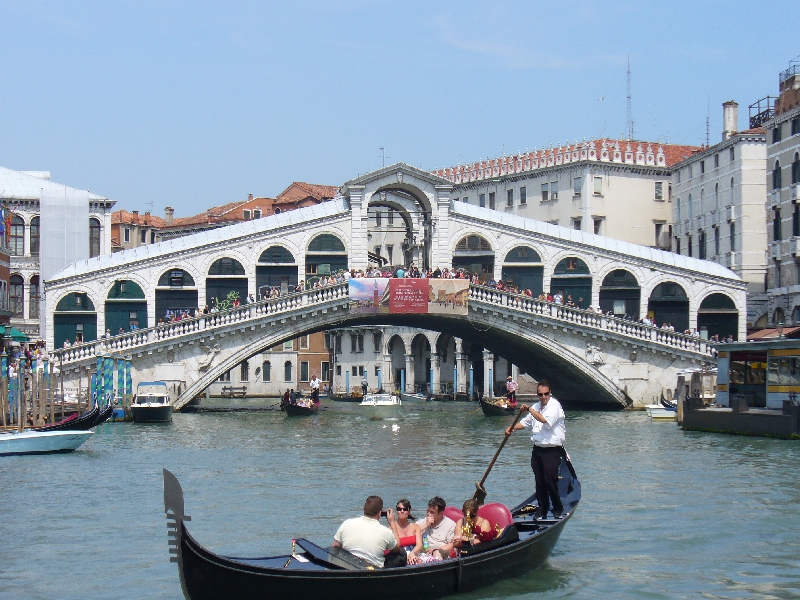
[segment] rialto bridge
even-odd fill
[[[344,183],[337,198],[322,204],[72,264],[45,283],[46,329],[51,356],[63,366],[65,377],[77,377],[80,367],[89,367],[100,353],[131,357],[135,382],[155,378],[166,371],[182,383],[179,406],[191,399],[226,371],[263,350],[306,333],[348,326],[382,324],[421,327],[467,339],[511,360],[534,378],[558,379],[562,397],[592,398],[601,404],[644,403],[674,385],[677,370],[712,359],[712,349],[702,338],[717,333],[744,338],[745,286],[734,273],[715,264],[452,201],[450,182],[400,163]],[[400,263],[414,262],[420,266],[465,268],[487,279],[510,281],[533,292],[533,298],[499,292],[481,285],[470,285],[467,317],[438,314],[362,314],[350,311],[346,283],[293,294],[299,280],[313,281],[325,273],[346,269],[365,269],[376,256],[369,252],[370,221],[380,209],[393,211],[405,228]],[[243,299],[272,287],[281,287],[282,296],[167,325],[155,325],[169,311],[193,310],[234,291]],[[584,310],[535,300],[541,291],[560,292],[580,303]],[[676,332],[636,323],[623,317],[648,314],[660,325],[672,322]],[[585,310],[590,304],[616,316],[602,315]],[[685,329],[703,331],[703,337],[682,335]],[[62,350],[65,340],[81,342]],[[106,329],[112,338],[97,340]]]

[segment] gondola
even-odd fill
[[[100,409],[96,404],[92,409],[80,416],[74,415],[67,418],[57,423],[40,427],[35,429],[37,431],[84,431],[92,428],[100,414]]]
[[[559,490],[565,511],[560,517],[540,518],[535,517],[535,495],[512,510],[512,524],[504,528],[497,539],[465,550],[456,558],[438,562],[396,568],[374,569],[359,558],[340,548],[322,548],[304,539],[292,540],[292,554],[269,557],[240,558],[220,556],[203,547],[188,532],[185,522],[191,519],[184,514],[184,497],[179,482],[172,473],[164,469],[164,497],[171,561],[178,564],[181,585],[186,598],[192,600],[232,598],[244,599],[269,598],[275,599],[322,598],[326,600],[407,600],[411,598],[431,599],[479,588],[539,567],[547,560],[565,525],[576,509],[581,495],[581,486],[567,457],[560,464]]]
[[[516,414],[518,409],[514,407],[505,407],[486,401],[481,398],[480,403],[481,408],[485,416],[504,416]]]
[[[92,428],[98,426],[103,423],[107,421],[112,415],[114,411],[114,403],[109,402],[104,408],[100,410],[94,422],[90,427]]]
[[[660,401],[661,405],[668,410],[676,411],[677,409],[677,404],[666,399],[662,392],[662,395]]]
[[[296,404],[286,403],[281,403],[281,410],[286,412],[287,416],[311,416],[317,414],[319,409],[318,407],[313,405],[309,407],[300,406]]]

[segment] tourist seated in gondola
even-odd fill
[[[496,533],[487,519],[477,516],[479,505],[477,501],[472,498],[464,502],[462,510],[464,516],[456,522],[455,531],[453,541],[454,547],[459,548],[466,546],[472,546],[492,540],[496,537]],[[465,519],[468,523],[465,529]]]
[[[341,548],[377,567],[392,566],[401,566],[407,563],[405,550],[399,542],[400,538],[394,512],[390,509],[385,511],[390,527],[386,527],[379,522],[383,508],[383,500],[378,496],[369,496],[365,503],[362,516],[349,519],[343,522],[334,536],[333,546]]]
[[[420,556],[423,551],[423,544],[421,530],[420,526],[415,523],[411,514],[411,504],[409,500],[405,499],[401,499],[396,504],[396,515],[400,545],[406,550],[408,564],[417,564],[421,562]]]
[[[422,531],[423,540],[427,539],[428,548],[423,549],[430,552],[431,558],[440,560],[449,557],[453,547],[453,541],[455,530],[455,522],[444,514],[446,503],[441,497],[436,496],[429,501],[426,513],[426,518],[416,521]]]

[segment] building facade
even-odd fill
[[[733,101],[723,104],[723,138],[721,142],[697,152],[690,157],[674,165],[672,178],[673,194],[672,212],[673,232],[673,251],[683,255],[713,261],[734,271],[747,283],[748,294],[754,297],[763,296],[765,289],[767,232],[764,223],[764,200],[766,193],[766,134],[761,127],[738,132],[738,105]]]
[[[763,124],[767,135],[767,164],[766,168],[768,256],[767,278],[768,306],[763,325],[800,324],[800,110],[800,65],[794,64],[779,76],[779,96],[775,102],[772,117]]]
[[[0,200],[11,214],[7,224],[8,252],[10,256],[10,270],[8,298],[8,307],[12,314],[10,324],[33,339],[40,339],[40,305],[42,285],[40,279],[41,218],[40,201],[44,193],[63,195],[80,193],[87,198],[89,213],[88,223],[76,225],[82,228],[88,241],[88,258],[111,253],[111,212],[115,202],[104,197],[50,181],[50,173],[39,171],[17,171],[0,167]]]

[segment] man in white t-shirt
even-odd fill
[[[553,516],[560,516],[563,511],[563,505],[558,492],[558,472],[562,456],[564,452],[563,447],[565,439],[565,414],[559,402],[552,396],[549,381],[540,380],[537,387],[538,402],[530,407],[523,405],[522,410],[529,413],[515,425],[513,430],[520,430],[524,428],[531,428],[533,445],[531,460],[531,467],[534,473],[538,508],[536,516],[544,517],[550,509],[552,503]],[[505,433],[510,434],[512,429],[507,428]]]
[[[342,548],[377,567],[385,567],[384,554],[386,550],[405,556],[405,550],[399,543],[400,537],[393,509],[386,510],[386,516],[391,528],[387,528],[379,522],[383,505],[382,499],[377,496],[371,496],[366,499],[362,516],[344,521],[335,534],[333,546]]]
[[[453,548],[453,541],[456,523],[451,519],[444,515],[444,511],[446,504],[444,500],[440,497],[436,496],[430,500],[427,507],[426,518],[420,520],[416,523],[422,531],[422,536],[427,538],[428,544],[431,550],[437,550],[443,559],[449,557],[450,552]]]
[[[311,397],[315,406],[320,404],[319,396],[320,386],[321,381],[317,377],[315,373],[312,377],[310,383],[311,393]]]

